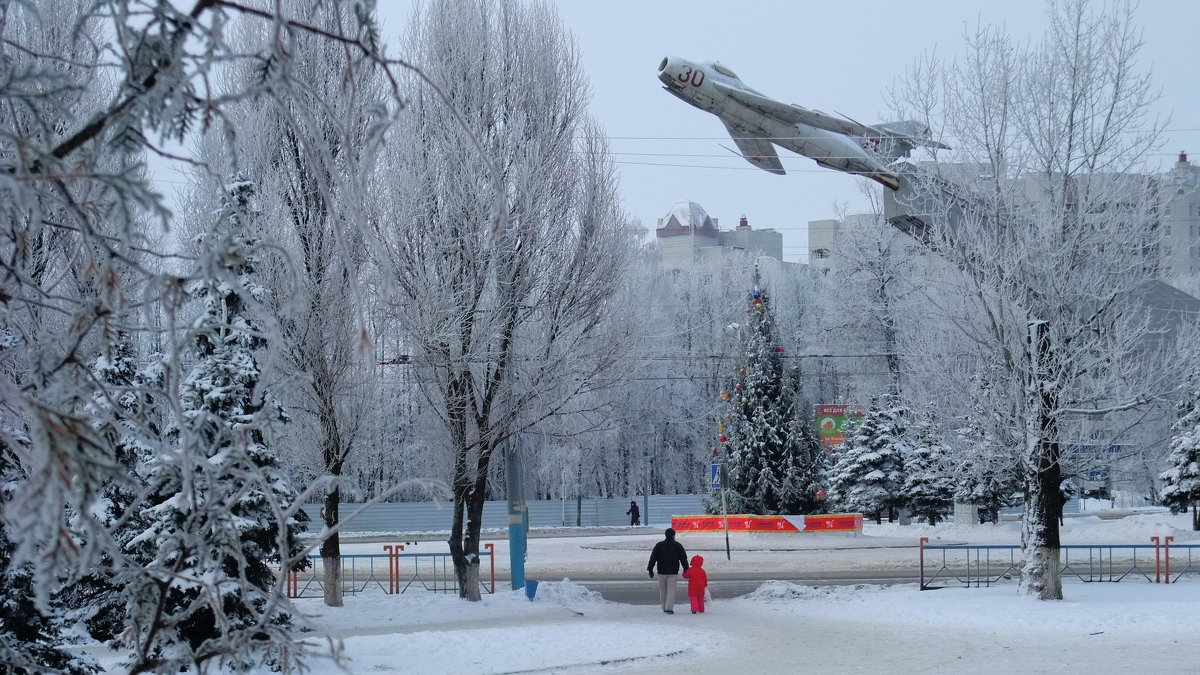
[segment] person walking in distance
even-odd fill
[[[704,558],[698,554],[691,558],[690,567],[683,572],[682,576],[688,580],[688,594],[691,606],[691,614],[704,613],[705,592],[708,584],[707,573],[703,568]]]
[[[629,510],[625,513],[630,516],[631,522],[631,526],[636,526],[640,525],[640,511],[635,499],[631,501],[631,505]]]
[[[655,544],[650,557],[648,568],[650,578],[654,578],[657,565],[659,594],[662,608],[665,613],[673,614],[676,594],[676,583],[681,567],[685,572],[689,566],[686,553],[684,547],[675,540],[676,531],[669,527],[665,532],[665,539]]]

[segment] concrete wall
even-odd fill
[[[452,521],[452,503],[409,502],[377,504],[359,516],[342,531],[355,533],[372,532],[408,532],[449,531]],[[620,526],[629,524],[629,516],[624,514],[629,507],[629,499],[590,498],[582,500],[581,526]],[[649,522],[656,527],[668,528],[672,516],[699,514],[703,512],[698,495],[654,495],[649,498]],[[534,500],[528,502],[531,527],[576,526],[578,510],[576,500],[570,499],[565,502],[566,522],[563,518],[564,503],[559,500]],[[507,528],[506,501],[488,501],[484,506],[483,529],[496,529]],[[319,530],[319,504],[308,504],[303,507],[310,517],[310,530]],[[339,507],[340,517],[345,520],[359,511],[361,504],[344,504]],[[645,501],[639,497],[637,503],[642,512],[642,523],[646,524]]]

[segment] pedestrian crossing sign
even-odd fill
[[[714,462],[710,467],[710,485],[712,489],[719,489],[722,487],[721,478],[720,464]]]

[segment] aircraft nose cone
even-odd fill
[[[664,84],[675,88],[678,84],[675,80],[674,75],[678,69],[677,66],[679,60],[669,56],[665,56],[660,62],[657,69],[658,77]]]

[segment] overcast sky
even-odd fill
[[[732,2],[724,0],[689,2],[641,0],[561,0],[556,3],[565,26],[575,35],[593,91],[591,110],[608,131],[620,170],[625,209],[651,229],[676,201],[695,200],[727,230],[745,213],[754,227],[770,227],[783,232],[785,259],[802,260],[807,248],[807,221],[833,217],[836,204],[849,203],[851,211],[865,208],[856,177],[815,167],[812,161],[780,149],[787,176],[775,176],[754,168],[721,146],[733,147],[718,118],[693,108],[663,91],[655,73],[662,56],[673,55],[699,61],[717,60],[735,71],[746,84],[774,98],[830,113],[839,112],[867,123],[887,120],[884,92],[926,49],[948,59],[962,51],[964,29],[982,22],[1005,26],[1015,38],[1037,37],[1047,23],[1042,0],[925,0],[905,3],[894,0]],[[1145,42],[1140,64],[1151,69],[1163,95],[1155,111],[1172,119],[1158,159],[1166,169],[1182,149],[1200,161],[1200,0],[1144,0],[1137,11]],[[380,1],[384,31],[391,39],[403,31],[414,3]]]

